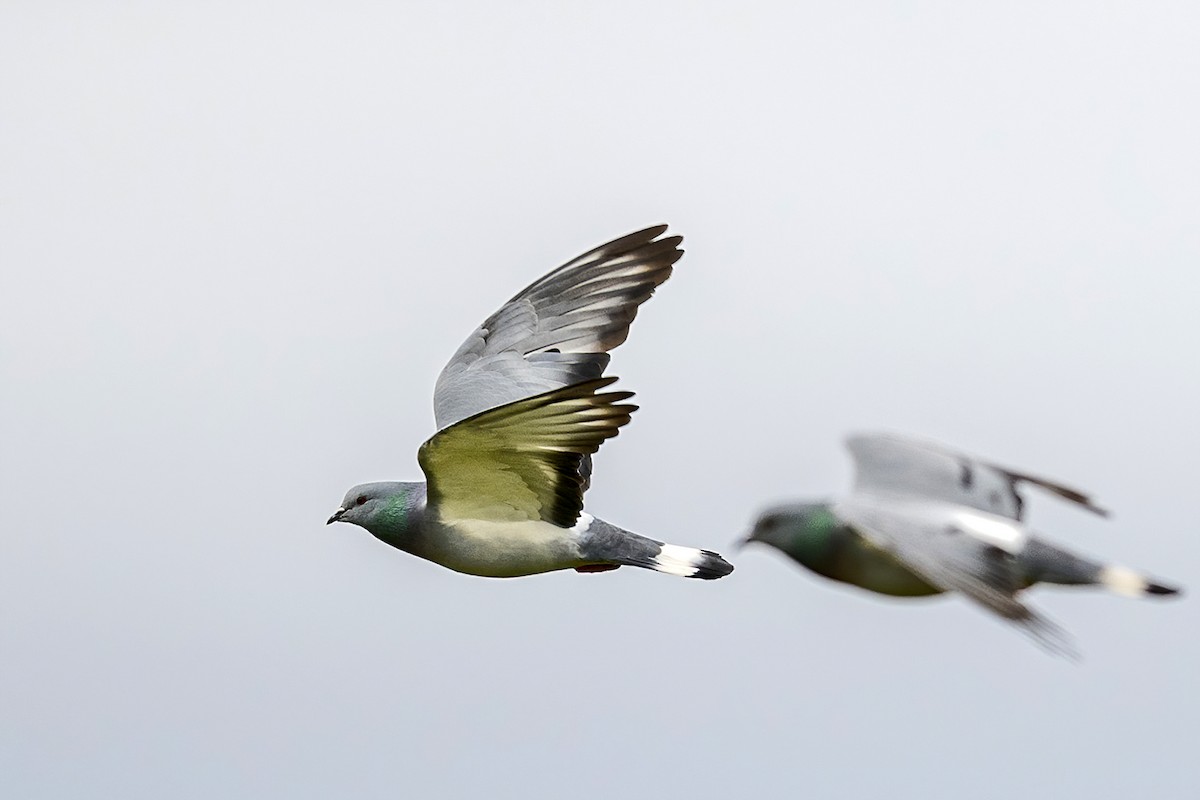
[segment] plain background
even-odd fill
[[[1200,14],[1193,3],[718,3],[84,3],[11,1],[0,7],[0,258],[3,548],[0,557],[0,775],[10,798],[637,797],[1192,797],[1197,792],[1200,652],[1195,599],[1143,603],[1088,590],[1034,590],[1030,600],[1077,636],[1084,663],[1058,661],[960,599],[894,602],[820,580],[766,549],[731,550],[761,504],[831,495],[847,487],[846,431],[884,429],[917,434],[1092,490],[1116,515],[1108,522],[1034,496],[1030,520],[1058,541],[1198,587],[1196,512],[1200,226]],[[387,548],[356,528],[323,524],[352,483],[419,477],[414,452],[433,429],[430,397],[437,371],[471,329],[520,287],[587,248],[658,221],[685,235],[686,258],[638,319],[611,367],[643,408],[599,457],[589,510],[646,535],[723,550],[739,570],[715,584],[634,571],[499,581],[462,576]]]

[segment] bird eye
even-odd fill
[[[366,495],[359,495],[355,501],[356,505],[360,506],[366,503],[367,499]]]

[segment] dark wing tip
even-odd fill
[[[1036,614],[1032,614],[1027,618],[1017,621],[1025,632],[1034,642],[1046,652],[1076,664],[1082,663],[1082,655],[1071,636],[1064,630],[1057,625]]]
[[[546,392],[537,397],[548,398],[552,401],[560,399],[585,397],[595,394],[601,389],[611,385],[618,380],[618,376],[608,375],[583,381],[557,389]],[[618,394],[617,391],[609,394]],[[632,392],[627,394],[632,397]]]
[[[1110,511],[1094,503],[1090,495],[1078,490],[1055,484],[1049,481],[1038,479],[1031,479],[1032,484],[1039,485],[1057,495],[1080,506],[1089,511],[1105,518],[1110,515]]]
[[[1110,517],[1110,511],[1096,504],[1090,495],[1084,492],[1041,477],[1008,469],[994,464],[988,465],[1008,475],[1011,481],[1025,483],[1038,487],[1056,496],[1075,504],[1088,511],[1102,517]],[[1014,484],[1014,495],[1016,490]]]
[[[663,239],[657,239],[668,230],[669,224],[658,224],[619,237],[594,248],[584,255],[588,256],[604,254],[608,257],[612,257],[618,254],[632,251],[650,245],[673,247],[682,242],[682,236],[677,234]]]

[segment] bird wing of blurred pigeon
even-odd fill
[[[1024,545],[1026,537],[1022,526],[995,515],[982,514],[938,500],[898,499],[894,496],[883,498],[857,492],[835,506],[835,513],[873,544],[889,553],[930,584],[946,591],[956,591],[1015,624],[1048,651],[1072,658],[1079,656],[1065,631],[1018,600],[1014,595],[1020,588],[1014,556]]]
[[[627,423],[636,406],[620,403],[633,395],[628,392],[596,392],[615,381],[615,377],[583,382],[480,413],[441,430],[423,444],[417,458],[427,478],[429,501],[444,522],[464,519],[509,522],[542,520],[568,529],[577,522],[583,507],[584,479],[580,474],[579,465],[584,455],[596,452],[603,441],[616,435],[620,427]]]
[[[855,490],[902,495],[911,495],[956,503],[1016,520],[1023,520],[1024,500],[1017,489],[1022,482],[1035,485],[1101,516],[1106,516],[1108,512],[1094,504],[1087,494],[1051,481],[984,462],[933,443],[890,434],[857,434],[847,438],[846,445],[853,457],[856,471]]]
[[[433,401],[437,426],[442,429],[489,409],[602,375],[609,362],[608,352],[625,341],[638,309],[671,274],[673,265],[682,255],[679,235],[659,239],[668,226],[660,225],[624,236],[575,258],[524,289],[481,324],[460,347],[438,377]]]

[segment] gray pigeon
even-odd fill
[[[427,482],[381,482],[354,486],[327,522],[356,523],[385,543],[462,573],[493,577],[513,577],[565,569],[596,573],[630,565],[690,578],[713,579],[728,575],[734,568],[714,552],[667,544],[629,532],[583,512],[583,495],[590,482],[591,456],[628,421],[636,406],[624,403],[630,392],[601,392],[617,378],[602,378],[611,351],[625,340],[638,308],[672,274],[673,265],[682,255],[680,236],[662,238],[666,225],[632,233],[579,256],[518,293],[469,336],[440,374],[433,394],[437,432],[422,445],[417,456]]]
[[[768,509],[760,515],[746,540],[770,544],[819,575],[892,596],[922,596],[957,591],[1020,627],[1047,649],[1069,656],[1077,655],[1066,633],[1020,601],[1019,593],[1034,584],[1101,585],[1128,596],[1175,595],[1180,589],[1158,583],[1133,570],[1075,555],[1034,535],[1023,521],[1024,501],[1018,489],[1022,483],[1037,486],[1099,515],[1108,515],[1083,493],[1047,480],[993,465],[930,443],[894,435],[855,435],[846,440],[857,470],[852,494],[835,502],[787,504]]]

